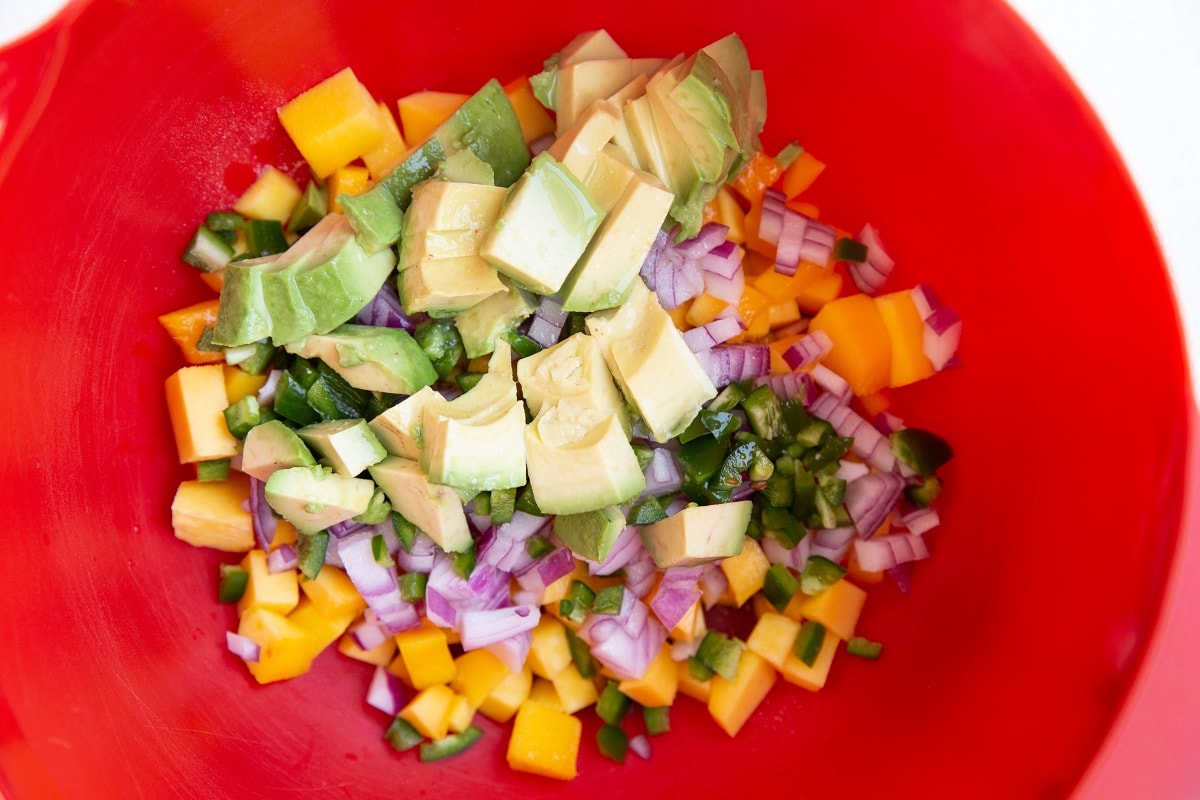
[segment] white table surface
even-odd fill
[[[1191,360],[1193,392],[1200,397],[1200,87],[1200,0],[1008,0],[1031,25],[1067,69],[1099,115],[1132,174],[1160,240],[1179,301]],[[0,43],[14,39],[47,20],[64,0],[0,0]],[[1097,800],[1106,796],[1104,775],[1094,776],[1082,789],[1083,800]],[[1145,764],[1150,771],[1161,765]]]

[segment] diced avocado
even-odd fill
[[[670,210],[674,197],[655,177],[640,172],[627,185],[625,191],[610,211],[582,257],[572,270],[561,289],[563,308],[568,311],[597,311],[618,305],[626,297],[646,258]]]
[[[243,447],[241,471],[262,481],[268,480],[272,473],[280,469],[294,467],[315,466],[316,460],[303,441],[294,431],[279,420],[271,420],[253,427],[246,436]]]
[[[429,402],[443,402],[441,395],[431,388],[427,386],[378,415],[367,424],[387,451],[392,454],[415,460],[419,458],[423,438],[421,430],[423,409]]]
[[[394,510],[431,538],[446,552],[461,552],[469,549],[473,542],[459,495],[453,488],[431,483],[416,461],[396,456],[391,456],[368,468],[369,474],[386,494]]]
[[[385,523],[391,518],[392,512],[391,505],[382,489],[377,486],[367,509],[362,513],[353,517],[353,521],[368,525],[375,525]]]
[[[591,170],[584,181],[585,185],[598,207],[607,214],[613,207],[624,193],[626,187],[636,174],[635,168],[631,166],[619,147],[610,143],[597,154]]]
[[[398,394],[411,394],[437,381],[437,375],[428,357],[408,332],[398,329],[352,324],[344,324],[325,334],[315,334],[287,347],[288,352],[307,358],[319,358],[345,379],[351,386],[362,390]]]
[[[287,223],[288,230],[294,233],[302,232],[316,225],[328,212],[328,203],[323,190],[315,181],[309,181],[300,199],[292,211]]]
[[[420,462],[431,481],[448,485],[470,492],[523,486],[526,482],[524,436],[525,415],[524,406],[518,399],[511,363],[511,348],[505,340],[499,340],[489,362],[489,370],[475,387],[452,401],[430,402],[423,407],[422,430],[424,441]]]
[[[619,307],[591,314],[586,319],[588,331],[596,340],[615,381],[625,396],[635,407],[656,440],[664,443],[685,430],[705,403],[716,396],[716,390],[668,315],[640,278],[635,278],[629,298]]]
[[[648,75],[660,69],[666,61],[661,58],[617,59],[592,59],[559,67],[556,79],[556,134],[561,137],[597,100],[602,100],[619,91],[638,75]]]
[[[398,291],[404,311],[409,314],[424,312],[437,317],[449,316],[470,308],[504,289],[497,272],[487,261],[475,254],[461,257],[421,261],[400,272],[398,279]]]
[[[342,195],[339,200],[343,210],[363,247],[369,254],[394,244],[399,240],[403,223],[403,213],[393,197],[386,187],[380,184],[359,195]]]
[[[677,196],[686,194],[691,185],[680,186],[675,183],[675,178],[667,168],[663,147],[655,125],[649,99],[644,96],[628,102],[623,109],[623,126],[627,133],[633,149],[636,163],[643,169],[660,178]]]
[[[544,63],[542,72],[531,77],[530,81],[535,97],[546,107],[554,111],[557,104],[557,72],[560,66],[564,66],[581,61],[625,58],[626,54],[605,30],[598,30],[578,35],[563,49],[549,58]]]
[[[464,150],[451,155],[439,165],[435,178],[447,181],[467,183],[491,186],[495,186],[495,174],[491,165],[481,159],[469,150]]]
[[[478,255],[480,243],[498,219],[508,191],[498,187],[444,180],[432,180],[421,184],[413,191],[412,202],[404,222],[398,267],[402,271],[426,260],[463,257]]]
[[[631,427],[622,397],[615,385],[597,342],[588,334],[579,332],[550,347],[517,362],[517,373],[523,397],[532,414],[538,415],[544,406],[564,401],[595,409],[602,414],[615,417],[628,438]]]
[[[548,514],[574,514],[622,504],[637,496],[645,487],[645,479],[629,441],[615,416],[605,415],[593,408],[563,401],[545,407],[525,429],[525,442],[528,478],[541,509]]]
[[[558,290],[600,225],[603,215],[579,180],[547,153],[540,153],[515,185],[496,224],[481,244],[480,255],[519,284],[539,293],[552,294]]]
[[[264,487],[266,500],[273,510],[293,525],[302,534],[313,534],[363,513],[369,506],[375,487],[371,480],[343,476],[335,473],[328,467],[308,466],[280,469],[271,474]]]
[[[467,149],[492,167],[496,185],[506,187],[518,179],[530,162],[530,154],[522,133],[517,115],[501,84],[493,78],[460,106],[438,129],[435,135],[448,155]]]
[[[506,290],[497,292],[457,315],[455,320],[468,358],[477,358],[491,353],[494,349],[498,338],[517,327],[522,321],[532,315],[537,309],[537,302],[532,294],[513,285],[505,279],[500,279]]]
[[[657,566],[664,569],[674,566],[694,566],[740,554],[745,541],[753,504],[749,499],[704,506],[689,506],[664,520],[639,528],[643,544]]]
[[[586,181],[599,153],[612,138],[621,122],[620,109],[602,98],[591,105],[555,141],[546,151],[581,181]]]
[[[571,551],[582,558],[601,563],[608,555],[626,524],[625,517],[618,508],[610,506],[603,508],[577,514],[567,514],[556,516],[553,522],[554,533]]]
[[[412,193],[416,186],[434,175],[439,164],[446,159],[448,153],[435,135],[414,150],[380,182],[392,195],[402,210],[407,210],[411,201]]]
[[[395,256],[389,248],[369,255],[358,242],[346,217],[340,214],[329,214],[284,252],[270,256],[231,263],[226,269],[217,321],[213,333],[213,343],[227,347],[245,345],[270,336],[277,346],[299,340],[312,333],[325,333],[351,318],[372,299],[395,266]]]
[[[368,467],[384,459],[388,454],[363,419],[344,419],[324,422],[306,426],[298,430],[297,435],[330,466],[340,475],[347,477],[355,477]]]

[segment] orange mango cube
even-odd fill
[[[711,691],[708,701],[708,708],[712,717],[725,732],[731,736],[736,735],[773,686],[777,677],[777,672],[771,664],[756,653],[748,649],[743,651],[739,661],[737,676],[733,682],[729,682],[719,675],[713,677]]]
[[[457,692],[466,696],[472,707],[478,709],[485,701],[512,673],[502,661],[488,650],[479,649],[465,652],[455,659],[455,675],[450,682],[451,687]]]
[[[424,626],[396,634],[394,638],[408,675],[409,681],[414,688],[421,690],[439,684],[446,684],[453,680],[457,671],[445,633],[440,627]]]
[[[446,737],[449,729],[449,715],[456,694],[446,685],[435,685],[422,690],[399,712],[398,716],[408,722],[425,737],[436,740]]]
[[[823,358],[823,363],[847,381],[856,395],[872,394],[888,386],[891,378],[892,358],[891,337],[873,298],[864,294],[855,294],[830,301],[816,313],[809,326],[810,333],[819,330],[824,331],[833,342],[833,349]]]
[[[344,571],[332,565],[325,564],[315,578],[306,580],[300,583],[300,588],[320,613],[330,617],[338,617],[346,615],[355,616],[366,608],[366,603]]]
[[[326,178],[345,165],[380,146],[385,136],[384,127],[376,102],[349,67],[314,86],[280,108],[278,114],[281,123],[317,177]]]
[[[827,630],[822,645],[812,666],[805,665],[793,652],[789,652],[780,671],[786,681],[812,691],[818,691],[825,685],[839,642],[839,638]]]
[[[229,479],[217,482],[183,481],[177,489],[171,508],[173,530],[176,538],[198,547],[208,547],[228,552],[246,552],[255,546],[252,518],[242,507],[249,495],[248,480],[232,472]]]
[[[206,327],[215,325],[220,300],[214,298],[158,317],[159,322],[179,348],[186,363],[192,365],[224,363],[224,354],[219,351],[202,351],[197,349],[196,345]]]
[[[533,93],[527,77],[522,76],[505,85],[504,90],[517,116],[526,144],[555,132],[555,121],[536,98]]]
[[[894,387],[903,386],[934,375],[934,367],[923,351],[924,324],[909,291],[901,291],[875,297],[875,303],[891,341],[891,366],[889,386]]]
[[[216,364],[184,367],[169,376],[165,383],[168,409],[181,464],[232,457],[238,453],[238,440],[230,434],[223,415],[224,410],[229,404],[226,392],[222,365]]]
[[[573,779],[577,773],[577,763],[579,747],[582,735],[582,723],[578,718],[544,703],[528,702],[523,704],[517,712],[506,754],[507,764],[514,770],[565,780]]]
[[[770,564],[757,541],[748,537],[739,555],[723,559],[718,563],[729,584],[729,589],[734,605],[741,606],[763,587],[763,583]]]
[[[526,664],[519,673],[507,672],[506,676],[484,700],[478,710],[491,719],[502,724],[508,722],[528,698],[532,687],[533,674]]]
[[[448,119],[469,96],[465,94],[432,91],[421,91],[407,96],[397,101],[398,110],[403,137],[412,146],[418,146],[430,137],[441,123]]]
[[[253,549],[246,554],[241,563],[242,568],[248,573],[246,589],[237,605],[240,615],[253,608],[263,608],[285,615],[295,609],[299,601],[298,574],[295,568],[272,573],[267,569],[267,554],[260,549]]]
[[[253,608],[242,614],[239,621],[238,634],[252,640],[260,646],[259,662],[246,662],[247,667],[257,682],[264,684],[296,677],[307,672],[310,668],[314,653],[308,633],[283,615],[265,608]]]
[[[233,206],[233,210],[246,217],[254,219],[286,221],[296,204],[300,200],[302,193],[295,180],[273,166],[268,165],[255,181],[239,198]]]
[[[402,162],[408,150],[407,145],[402,136],[397,122],[388,104],[379,102],[378,106],[383,133],[383,138],[379,146],[362,154],[361,158],[374,181],[378,181],[389,173]]]
[[[618,688],[621,693],[644,706],[653,707],[668,706],[673,703],[679,686],[679,673],[675,661],[671,658],[670,647],[664,646],[652,661],[645,674],[640,679],[626,679],[619,682]]]

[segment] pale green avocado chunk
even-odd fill
[[[412,203],[405,218],[400,241],[400,253],[397,268],[402,272],[414,265],[428,261],[479,255],[480,243],[499,218],[507,193],[504,188],[465,182],[435,179],[421,183],[412,191]]]
[[[537,302],[532,294],[515,286],[508,280],[500,278],[505,291],[497,292],[471,307],[457,314],[455,323],[461,337],[467,358],[472,359],[486,355],[494,351],[498,339],[506,333],[516,329],[519,324],[537,311]]]
[[[227,347],[246,345],[270,337],[278,347],[298,341],[314,333],[325,333],[350,319],[375,296],[395,266],[395,255],[389,247],[369,255],[360,244],[348,220],[342,214],[329,214],[284,252],[262,258],[233,262],[226,267],[218,314],[213,333],[213,343]]]
[[[411,394],[437,381],[437,374],[428,356],[408,332],[399,329],[351,324],[344,324],[325,334],[314,334],[287,346],[287,351],[305,358],[319,358],[345,379],[351,386],[362,390],[398,394]]]
[[[251,428],[245,438],[243,446],[241,471],[261,481],[267,481],[274,472],[284,468],[314,466],[316,462],[314,456],[297,433],[279,420],[271,420]]]
[[[393,509],[427,535],[446,552],[461,552],[468,549],[473,543],[460,496],[452,487],[431,483],[416,461],[398,456],[390,456],[368,468],[370,475],[387,496]]]
[[[452,316],[471,307],[504,290],[499,274],[487,261],[475,254],[461,257],[421,261],[400,272],[398,279],[398,292],[404,312],[411,314],[425,312],[434,317]]]
[[[525,408],[517,396],[517,387],[512,375],[511,348],[505,340],[499,340],[489,362],[489,369],[473,388],[451,401],[431,402],[424,406],[422,416],[423,445],[419,463],[432,481],[470,492],[520,487],[526,484],[526,458],[524,442]]]
[[[621,393],[616,386],[595,338],[580,331],[555,344],[517,362],[517,374],[523,398],[533,415],[538,415],[544,407],[563,401],[594,409],[603,414],[615,417],[628,439],[632,429]]]
[[[415,460],[419,458],[422,447],[423,435],[421,430],[423,410],[426,405],[433,402],[441,403],[445,401],[437,391],[427,386],[384,411],[367,424],[388,453]]]
[[[554,533],[571,551],[582,558],[596,562],[602,562],[609,554],[619,535],[626,525],[626,519],[618,507],[611,506],[576,514],[567,514],[556,516],[553,522]]]
[[[547,514],[575,514],[623,504],[635,498],[645,487],[645,478],[632,447],[616,417],[565,400],[550,406],[544,406],[540,414],[524,429],[528,480],[539,508]]]
[[[675,566],[695,566],[740,554],[744,545],[753,503],[749,499],[705,506],[691,505],[664,520],[640,527],[639,532],[644,546],[658,568],[664,569]]]
[[[470,150],[464,150],[449,156],[446,160],[439,164],[435,179],[457,182],[477,184],[491,186],[495,186],[495,172],[491,165],[481,159]]]
[[[373,253],[396,243],[400,238],[403,222],[403,213],[393,197],[384,185],[378,184],[369,190],[357,195],[340,195],[339,201],[361,244],[368,253]]]
[[[340,475],[347,477],[356,477],[370,466],[384,459],[388,454],[363,419],[342,419],[317,423],[302,427],[297,432],[298,436],[330,466]]]
[[[602,222],[604,215],[586,189],[572,173],[546,152],[534,158],[529,168],[514,186],[496,224],[480,245],[480,254],[498,270],[528,289],[543,294],[553,294],[557,292]]]
[[[271,508],[303,534],[315,534],[339,522],[346,521],[367,511],[374,493],[375,485],[371,480],[343,476],[324,466],[307,466],[281,469],[271,474],[264,487],[266,499]]]
[[[704,403],[716,396],[716,389],[667,313],[641,279],[636,278],[627,301],[619,307],[591,314],[585,320],[587,330],[595,339],[614,379],[628,401],[634,406],[656,441],[664,443],[683,432],[696,416]]]

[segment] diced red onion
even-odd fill
[[[888,438],[849,407],[841,404],[839,400],[830,393],[824,393],[811,404],[810,409],[813,414],[828,421],[840,436],[853,438],[852,451],[877,469],[886,472],[892,471],[897,463]]]
[[[861,462],[843,460],[839,462],[839,468],[833,477],[848,481],[854,480],[869,473],[870,469],[869,466]]]
[[[542,600],[544,596],[544,591],[534,591],[522,589],[516,589],[511,594],[511,600],[514,605],[542,605]]]
[[[407,552],[401,548],[394,553],[397,564],[405,572],[429,574],[433,567],[435,554],[439,549],[436,543],[426,535],[418,533],[414,538],[411,551]]]
[[[810,220],[806,217],[792,210],[785,207],[782,212],[782,218],[775,259],[775,270],[782,274],[790,276],[795,274],[802,256],[803,243]]]
[[[450,601],[438,589],[427,586],[425,596],[425,613],[428,620],[439,627],[456,630],[458,622],[458,611]]]
[[[856,560],[862,569],[869,572],[883,572],[904,564],[929,557],[929,550],[922,536],[910,534],[891,534],[866,540],[858,540],[854,543]]]
[[[697,567],[670,567],[664,571],[655,594],[649,606],[666,629],[671,630],[680,623],[702,595],[698,582],[704,570]]]
[[[371,527],[363,523],[357,522],[353,520],[346,520],[329,526],[327,529],[331,536],[341,539],[352,534],[359,533]]]
[[[858,237],[858,241],[867,247],[867,256],[863,262],[848,262],[847,268],[856,286],[865,294],[872,295],[878,292],[894,267],[894,262],[884,249],[876,229],[869,223],[864,226]]]
[[[390,716],[395,716],[406,704],[406,691],[402,682],[382,666],[377,666],[370,682],[366,698],[367,704],[376,709]]]
[[[605,576],[614,574],[639,555],[639,551],[643,549],[637,527],[632,525],[627,525],[618,535],[603,562],[587,561],[590,575]]]
[[[231,631],[226,631],[226,642],[227,648],[230,652],[246,661],[255,663],[259,662],[261,654],[261,646],[249,638]]]
[[[395,567],[381,567],[375,559],[371,542],[374,532],[370,529],[339,539],[339,552],[346,573],[381,623],[391,634],[421,626],[421,619],[414,606],[401,598]]]
[[[669,517],[677,513],[688,505],[689,500],[685,495],[681,495],[671,500],[664,508],[664,513]]]
[[[888,576],[895,582],[902,593],[908,594],[911,590],[914,562],[908,562],[891,568],[886,571]]]
[[[276,391],[284,373],[284,370],[273,369],[268,372],[267,380],[257,392],[256,398],[260,406],[264,406],[268,407],[273,406]]]
[[[637,598],[645,597],[653,586],[657,576],[657,569],[652,559],[643,547],[639,549],[636,556],[626,563],[624,568],[626,592]]]
[[[912,534],[921,535],[937,527],[940,523],[940,518],[937,510],[931,507],[924,508],[914,507],[898,517],[898,523]]]
[[[532,644],[531,631],[522,631],[514,635],[488,645],[484,648],[497,657],[512,673],[520,673],[525,663]]]
[[[922,321],[927,320],[932,313],[943,305],[933,288],[926,284],[919,284],[910,290],[910,295]]]
[[[862,539],[868,539],[872,536],[892,510],[900,496],[904,486],[903,478],[893,473],[883,473],[873,472],[846,484],[844,503]]]
[[[563,309],[561,303],[552,297],[548,296],[543,296],[528,331],[528,336],[543,347],[549,347],[558,342],[569,314]]]
[[[649,760],[652,754],[652,749],[651,744],[648,738],[645,734],[638,734],[628,739],[628,749],[644,760]]]
[[[853,527],[818,530],[814,533],[810,551],[810,555],[822,556],[834,562],[842,562],[849,550],[854,538],[855,531]]]
[[[277,529],[277,521],[265,497],[265,483],[250,475],[249,512],[252,518],[252,525],[259,548],[265,551],[269,551]]]
[[[745,277],[744,270],[740,268],[740,264],[730,272],[731,261],[725,261],[723,266],[718,266],[713,269],[705,269],[701,271],[703,283],[703,291],[713,297],[724,301],[735,310],[745,290]],[[703,262],[706,266],[714,266],[714,255],[710,254]]]
[[[769,562],[773,564],[782,564],[798,571],[803,569],[812,553],[812,534],[806,534],[795,548],[789,549],[772,536],[764,536],[761,542],[761,547]]]
[[[683,478],[682,468],[676,453],[667,447],[653,447],[651,460],[644,472],[645,484],[641,497],[656,497],[673,494],[682,488]]]
[[[298,553],[295,547],[286,543],[281,545],[269,554],[266,561],[268,573],[274,574],[296,568],[298,565]]]
[[[776,375],[762,376],[755,381],[756,386],[769,385],[777,396],[782,399],[789,399],[798,398],[807,407],[816,393],[810,372],[792,372]]]
[[[529,148],[531,156],[535,156],[548,149],[552,146],[556,138],[554,134],[550,133],[536,139],[529,143]]]
[[[702,602],[706,610],[712,608],[728,588],[728,580],[720,568],[707,570],[699,579],[699,587],[702,593]]]
[[[735,242],[725,241],[706,254],[698,258],[698,265],[702,271],[727,280],[732,280],[742,268],[741,252]]]
[[[323,564],[340,568],[345,568],[341,558],[338,546],[338,540],[333,537],[329,537],[327,541]]]
[[[536,627],[540,618],[540,608],[533,605],[526,605],[487,609],[462,611],[459,616],[459,631],[463,650],[472,650],[494,644]]]
[[[904,429],[905,425],[901,418],[888,412],[882,412],[876,416],[875,426],[879,431],[885,435],[889,435],[900,430]]]
[[[728,226],[713,221],[704,224],[695,237],[674,245],[674,248],[686,256],[695,259],[707,254],[719,245],[726,242],[729,231]]]
[[[851,387],[845,379],[823,364],[816,364],[811,371],[813,381],[819,386],[842,403],[848,403],[853,394]]]
[[[933,312],[925,321],[923,335],[923,352],[937,371],[947,368],[955,356],[961,338],[962,320],[954,310],[947,306],[942,306]]]
[[[739,318],[734,316],[718,317],[703,326],[690,329],[683,333],[683,339],[691,351],[696,352],[710,349],[715,346],[721,344],[738,335],[744,330],[744,326]]]
[[[762,213],[759,228],[759,238],[771,245],[777,245],[781,237],[782,229],[786,207],[786,196],[781,192],[774,189],[767,189],[762,199]]]
[[[750,481],[748,481],[743,472],[743,480],[739,485],[731,490],[730,497],[730,501],[736,502],[737,501],[750,498],[756,490]]]
[[[384,282],[384,284],[375,296],[355,317],[358,324],[402,329],[411,333],[422,322],[429,318],[424,314],[408,315],[403,309],[394,282]]]
[[[523,590],[541,594],[548,586],[573,572],[576,566],[576,562],[573,554],[567,547],[560,547],[536,560],[526,569],[518,574],[516,580]]]
[[[758,344],[737,344],[733,345],[718,345],[695,355],[717,389],[739,381],[758,378],[767,375],[770,369],[770,351],[768,345]]]
[[[803,336],[782,352],[782,357],[789,369],[794,370],[802,369],[816,362],[828,354],[833,349],[833,340],[822,330],[817,330],[811,334]]]
[[[682,662],[695,655],[704,636],[695,636],[692,640],[688,641],[684,640],[677,641],[673,641],[670,646],[670,654],[673,661]]]
[[[366,619],[353,627],[350,633],[355,642],[361,649],[369,651],[381,645],[391,637],[389,633],[377,620],[373,614],[371,619]]]
[[[589,614],[580,628],[579,635],[590,647],[593,657],[613,672],[618,679],[641,679],[666,642],[668,631],[655,619],[650,619],[645,604],[635,599],[626,613],[615,615]],[[623,599],[622,611],[626,605]]]
[[[668,248],[662,252],[654,262],[654,290],[663,308],[669,311],[702,293],[705,288],[705,279],[695,260],[684,255],[676,250]]]

